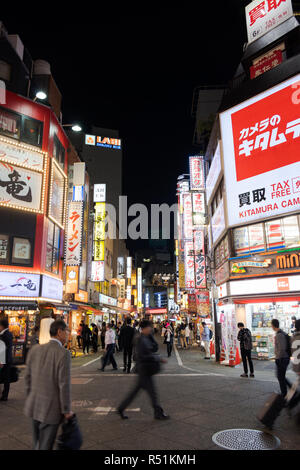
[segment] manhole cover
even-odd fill
[[[230,450],[274,450],[280,446],[280,441],[277,437],[267,433],[260,431],[248,429],[227,429],[229,430],[224,430],[217,433],[212,436],[212,439],[215,444],[223,448]]]

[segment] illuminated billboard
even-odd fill
[[[228,222],[230,226],[239,225],[300,210],[300,164],[299,160],[300,148],[300,101],[299,97],[300,73],[292,78],[224,112],[220,114],[220,119],[223,144],[225,183],[227,199]]]

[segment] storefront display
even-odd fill
[[[26,359],[26,354],[31,345],[32,337],[34,331],[34,327],[37,326],[38,320],[37,316],[39,312],[38,310],[4,310],[3,313],[8,317],[9,325],[9,329],[13,336],[13,364],[23,364]]]

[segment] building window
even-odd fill
[[[42,145],[42,140],[43,124],[42,122],[28,117],[24,115],[19,114],[12,112],[0,107],[0,134],[20,141],[31,145],[41,147]]]
[[[264,226],[261,222],[260,224],[254,224],[249,226],[241,227],[233,230],[234,251],[236,255],[239,255],[250,252],[265,251],[264,232]]]
[[[25,238],[13,237],[12,258],[12,264],[30,265],[31,263],[31,244],[30,240]]]
[[[9,236],[0,234],[0,265],[9,264]]]
[[[22,122],[21,137],[21,141],[28,144],[41,147],[42,143],[42,122],[34,119],[23,116]]]
[[[267,249],[270,250],[278,248],[286,248],[299,247],[300,245],[299,229],[298,216],[290,216],[281,219],[273,220],[275,221],[266,222]]]
[[[65,155],[65,150],[63,146],[56,135],[54,135],[53,154],[53,156],[56,160],[62,169],[64,169]]]
[[[49,225],[48,226],[47,248],[46,259],[46,270],[55,274],[59,274],[59,258],[60,236],[60,229],[55,224],[48,220]]]
[[[20,140],[21,117],[18,115],[14,113],[10,112],[7,111],[2,108],[0,108],[0,134],[9,137]]]

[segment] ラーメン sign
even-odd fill
[[[228,222],[230,226],[239,225],[260,219],[300,210],[300,111],[299,100],[300,73],[292,78],[222,113],[220,117],[223,145],[225,180],[227,199]]]

